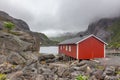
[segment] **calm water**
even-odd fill
[[[40,53],[53,54],[58,54],[58,46],[50,46],[46,47],[40,47]]]

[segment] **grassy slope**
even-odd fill
[[[110,41],[108,46],[111,48],[119,48],[120,46],[120,20],[116,21],[112,26],[108,27],[108,29],[107,30],[111,32],[112,32],[111,41]]]
[[[58,43],[57,41],[53,41],[48,38],[45,34],[39,33],[41,44],[43,46],[51,46],[59,44]]]

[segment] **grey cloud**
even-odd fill
[[[54,34],[57,34],[67,32],[75,32],[85,30],[89,24],[90,23],[96,20],[103,18],[109,18],[113,17],[120,16],[120,0],[23,0],[25,1],[17,0],[0,0],[0,9],[7,12],[11,15],[17,18],[19,18],[25,20],[29,25],[32,31],[42,32],[48,34],[52,36],[54,36]]]
[[[62,4],[61,2],[60,12],[59,10],[61,21],[61,23],[68,24],[66,25],[73,26],[72,28],[76,28],[81,30],[85,28],[82,27],[85,25],[87,25],[92,22],[94,22],[92,21],[98,19],[102,18],[113,17],[120,15],[119,13],[120,7],[120,1],[118,0],[73,0],[75,1],[71,0],[65,0]],[[88,26],[84,26],[86,27]]]

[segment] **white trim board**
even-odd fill
[[[106,56],[106,47],[104,43],[104,59]]]
[[[77,49],[76,54],[76,59],[78,59],[78,53],[79,47],[78,49],[79,45],[77,44],[76,43],[77,46],[76,51]]]
[[[108,44],[99,38],[92,34],[87,37],[75,43],[77,44],[87,39],[88,39],[88,38],[93,36],[94,37],[105,44],[108,45]]]

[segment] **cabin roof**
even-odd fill
[[[102,40],[94,35],[92,33],[91,35],[87,35],[82,37],[77,37],[70,39],[64,41],[59,43],[60,44],[78,44],[78,43],[83,41],[92,36],[99,40],[100,41],[107,45],[107,43]]]

